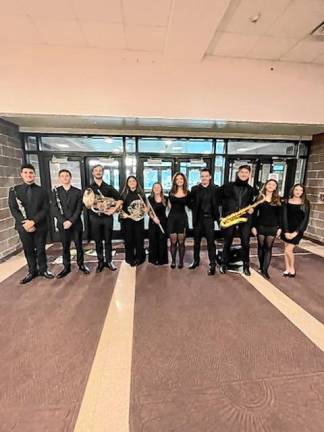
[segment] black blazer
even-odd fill
[[[258,194],[258,190],[248,184],[241,186],[237,186],[235,182],[229,182],[220,187],[220,197],[222,209],[222,217],[226,216],[243,208],[253,203],[255,198]]]
[[[200,192],[202,187],[201,185],[197,185],[192,187],[191,191],[188,197],[188,206],[192,211],[193,228],[198,225],[199,219],[199,214],[200,206],[202,195]],[[220,206],[219,197],[219,187],[211,183],[211,196],[212,198],[211,203],[212,215],[213,219],[219,221],[219,204]]]
[[[9,194],[8,203],[11,213],[15,220],[15,229],[24,233],[22,222],[25,218],[20,210],[16,198],[16,194],[26,212],[27,219],[35,221],[35,226],[37,230],[47,230],[48,226],[47,218],[50,209],[49,204],[49,199],[46,190],[42,187],[32,183],[32,198],[31,202],[27,202],[27,195],[26,193],[28,185],[25,182],[10,189]]]
[[[63,214],[61,213],[55,191],[52,192],[51,205],[52,215],[57,218],[59,228],[63,229],[63,221],[69,220],[74,228],[81,230],[83,229],[81,218],[82,208],[83,210],[82,194],[81,190],[73,186],[71,186],[67,193],[62,185],[61,187],[57,187],[57,191],[58,197],[61,203]]]

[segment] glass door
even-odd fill
[[[286,179],[287,175],[287,164],[286,160],[272,158],[270,159],[261,159],[260,164],[260,169],[258,175],[258,186],[261,188],[264,183],[269,179],[273,178],[278,182],[279,190],[280,195],[283,196],[285,192]]]
[[[169,195],[168,194],[171,188],[174,163],[173,159],[148,158],[141,158],[141,171],[143,178],[142,180],[145,194],[148,195],[151,191],[152,187],[155,182],[161,182],[165,195]]]
[[[227,166],[228,178],[228,182],[235,181],[237,175],[238,169],[241,165],[249,165],[251,168],[251,174],[250,178],[249,183],[252,186],[257,186],[258,179],[259,165],[259,159],[244,159],[234,158],[230,158],[227,160],[228,168]]]

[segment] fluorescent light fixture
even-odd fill
[[[70,146],[67,144],[58,143],[57,146],[63,148],[67,148]]]
[[[113,143],[113,139],[110,137],[109,137],[105,139],[105,142],[109,144]]]

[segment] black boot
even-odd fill
[[[83,264],[82,263],[79,267],[79,270],[85,274],[89,274],[90,272],[89,268]]]
[[[63,278],[68,275],[71,271],[71,267],[69,266],[65,267],[64,267],[62,271],[56,275],[57,280],[58,279]]]
[[[200,263],[199,260],[193,260],[193,261],[188,268],[190,269],[194,269],[198,267],[199,267]]]

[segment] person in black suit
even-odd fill
[[[116,202],[115,206],[110,208],[103,213],[97,213],[89,209],[89,218],[92,235],[95,241],[98,264],[96,271],[98,273],[102,271],[106,265],[110,270],[115,272],[116,268],[112,261],[112,242],[113,220],[113,214],[123,204],[119,192],[112,186],[107,184],[103,180],[104,169],[102,165],[98,164],[93,167],[92,172],[94,182],[89,186],[95,194],[113,198]],[[104,257],[103,244],[103,240],[105,244],[105,255]]]
[[[18,231],[28,265],[28,274],[19,282],[23,284],[28,283],[38,275],[50,279],[54,277],[52,273],[47,270],[47,259],[45,250],[48,227],[47,217],[49,212],[49,200],[46,190],[42,187],[35,184],[35,168],[30,164],[26,164],[21,166],[21,176],[23,183],[10,189],[9,194],[8,202],[11,213],[15,220],[15,229]]]
[[[71,260],[70,247],[72,239],[73,238],[77,253],[77,264],[80,270],[85,274],[89,274],[89,270],[84,264],[84,254],[82,244],[82,236],[83,228],[81,219],[81,215],[83,207],[81,190],[71,185],[72,173],[66,169],[60,170],[58,175],[61,186],[55,187],[52,193],[51,207],[53,216],[57,219],[57,224],[59,231],[63,248],[63,261],[64,269],[55,277],[62,278],[71,272]]]
[[[192,187],[189,197],[189,206],[192,210],[194,237],[194,258],[192,264],[188,267],[191,269],[198,267],[200,263],[200,246],[202,237],[205,236],[207,240],[209,263],[208,275],[214,275],[216,270],[216,248],[214,238],[214,222],[219,220],[219,206],[218,191],[219,187],[213,184],[210,170],[207,168],[203,168],[200,172],[200,184]]]
[[[236,180],[225,184],[220,189],[220,199],[222,207],[222,218],[245,207],[253,203],[255,198],[258,194],[257,189],[249,185],[249,181],[251,173],[251,167],[248,165],[241,165],[238,170]],[[251,224],[251,216],[254,209],[250,209],[247,215],[248,221],[244,223],[232,226],[223,230],[224,241],[222,263],[220,270],[221,273],[226,273],[230,255],[230,250],[236,230],[238,230],[240,236],[243,255],[243,271],[245,275],[250,276],[249,261],[250,240]]]

